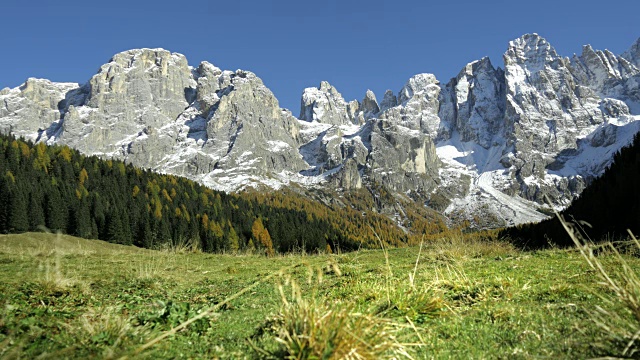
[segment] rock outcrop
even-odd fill
[[[11,132],[19,136],[25,136],[33,139],[37,138],[39,132],[45,131],[53,122],[59,122],[62,113],[66,107],[67,93],[72,93],[80,87],[77,83],[54,83],[48,80],[30,78],[19,87],[14,89],[3,89],[0,93],[0,131],[5,133]]]
[[[504,136],[505,118],[505,85],[504,72],[500,69],[495,69],[487,57],[480,60],[470,63],[456,77],[443,87],[440,102],[439,117],[447,124],[441,128],[440,139],[450,139],[452,132],[458,132],[462,142],[474,142],[487,149],[494,145],[494,136]]]
[[[348,105],[340,93],[332,86],[328,82],[323,81],[318,88],[306,88],[303,93],[301,103],[300,120],[309,121],[314,121],[334,125],[345,125],[353,123],[353,118],[349,117]]]
[[[440,119],[438,115],[439,102],[438,98],[441,90],[439,82],[433,74],[419,74],[412,77],[400,91],[397,97],[398,105],[384,111],[380,116],[381,119],[387,119],[394,123],[408,128],[414,130],[419,130],[427,134],[433,138],[436,138],[440,127]]]

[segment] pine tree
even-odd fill
[[[169,223],[167,219],[163,219],[156,222],[157,224],[157,232],[156,243],[159,245],[163,245],[171,243],[171,230],[169,226]]]
[[[66,219],[68,210],[65,203],[60,195],[57,187],[51,186],[48,192],[45,201],[46,204],[45,209],[45,216],[46,226],[52,231],[65,231],[67,226]]]
[[[84,238],[90,238],[92,234],[92,225],[90,217],[89,205],[85,199],[78,201],[76,207],[72,210],[69,224],[69,232],[74,235]]]
[[[117,243],[121,243],[119,244],[125,243],[125,237],[122,226],[122,221],[119,215],[115,213],[111,213],[107,218],[107,225],[106,240],[110,242]]]
[[[224,233],[223,228],[221,224],[213,220],[209,221],[209,235],[208,239],[211,239],[211,248],[215,251],[219,251],[225,246],[223,245]]]
[[[10,209],[8,223],[8,228],[10,232],[19,233],[24,232],[29,230],[29,223],[27,209],[27,202],[23,195],[16,186],[12,194],[10,194]]]
[[[139,223],[139,228],[138,235],[134,241],[134,245],[145,248],[153,248],[153,241],[154,235],[148,218],[144,217]]]
[[[11,207],[11,203],[9,186],[5,177],[0,176],[0,232],[5,233],[9,232],[9,216]]]
[[[42,199],[40,194],[34,191],[29,194],[29,203],[28,210],[29,214],[30,230],[33,231],[39,230],[41,226],[45,226],[45,217],[43,208],[42,203]]]

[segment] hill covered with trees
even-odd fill
[[[579,221],[579,225],[593,241],[608,240],[626,237],[629,229],[636,235],[640,235],[640,136],[636,135],[631,145],[622,149],[615,155],[612,163],[602,176],[594,180],[568,208],[561,212],[564,218],[570,221]],[[562,246],[572,246],[573,242],[566,233],[558,219],[554,217],[539,223],[522,225],[504,230],[499,235],[510,238],[521,247],[531,248],[538,248],[555,245]]]
[[[95,156],[85,156],[67,146],[48,146],[43,143],[36,144],[6,135],[0,135],[0,233],[16,233],[41,230],[43,226],[51,230],[86,238],[100,239],[115,243],[151,248],[189,244],[207,252],[218,252],[254,249],[270,254],[301,250],[309,252],[320,250],[350,250],[362,247],[379,247],[377,236],[390,245],[400,246],[413,242],[424,233],[439,233],[446,228],[440,219],[426,219],[418,210],[408,212],[406,218],[413,232],[405,231],[390,219],[371,210],[374,205],[370,197],[354,195],[341,206],[328,206],[301,196],[292,191],[264,193],[252,192],[237,194],[228,194],[210,189],[180,176],[159,174],[118,161],[101,159]]]

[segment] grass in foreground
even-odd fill
[[[0,235],[0,358],[224,358],[309,358],[315,355],[328,358],[386,357],[407,358],[524,358],[541,357],[582,358],[622,354],[624,347],[614,341],[594,320],[593,312],[598,306],[610,313],[625,314],[625,306],[617,301],[603,303],[601,295],[612,296],[611,290],[601,286],[595,270],[575,251],[555,250],[521,253],[502,243],[465,242],[459,238],[425,244],[423,248],[392,249],[384,251],[363,251],[340,255],[264,257],[150,251],[69,237],[43,234]],[[144,345],[191,319],[193,323],[140,351]],[[602,267],[617,263],[617,256],[600,256]],[[639,258],[624,257],[629,268],[638,268]]]

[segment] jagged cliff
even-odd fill
[[[584,46],[582,54],[568,58],[559,56],[551,45],[537,34],[528,34],[510,42],[504,57],[504,69],[495,67],[487,57],[470,63],[445,84],[431,74],[415,74],[398,93],[387,91],[379,104],[374,93],[369,90],[361,101],[348,101],[326,81],[317,88],[306,88],[302,95],[299,119],[280,107],[276,98],[255,74],[247,71],[224,71],[206,62],[191,68],[184,56],[161,49],[130,50],[116,55],[85,84],[53,83],[47,80],[29,79],[20,88],[0,90],[0,130],[40,141],[67,144],[86,153],[118,158],[155,170],[187,176],[217,189],[236,191],[248,186],[269,189],[297,183],[309,189],[330,189],[339,193],[364,188],[373,193],[381,188],[403,199],[409,198],[446,214],[452,222],[467,220],[479,226],[500,226],[545,218],[538,210],[548,197],[555,208],[568,205],[609,163],[614,152],[626,145],[640,128],[640,39],[622,56]],[[380,210],[396,216],[403,211],[392,204],[380,204]]]

